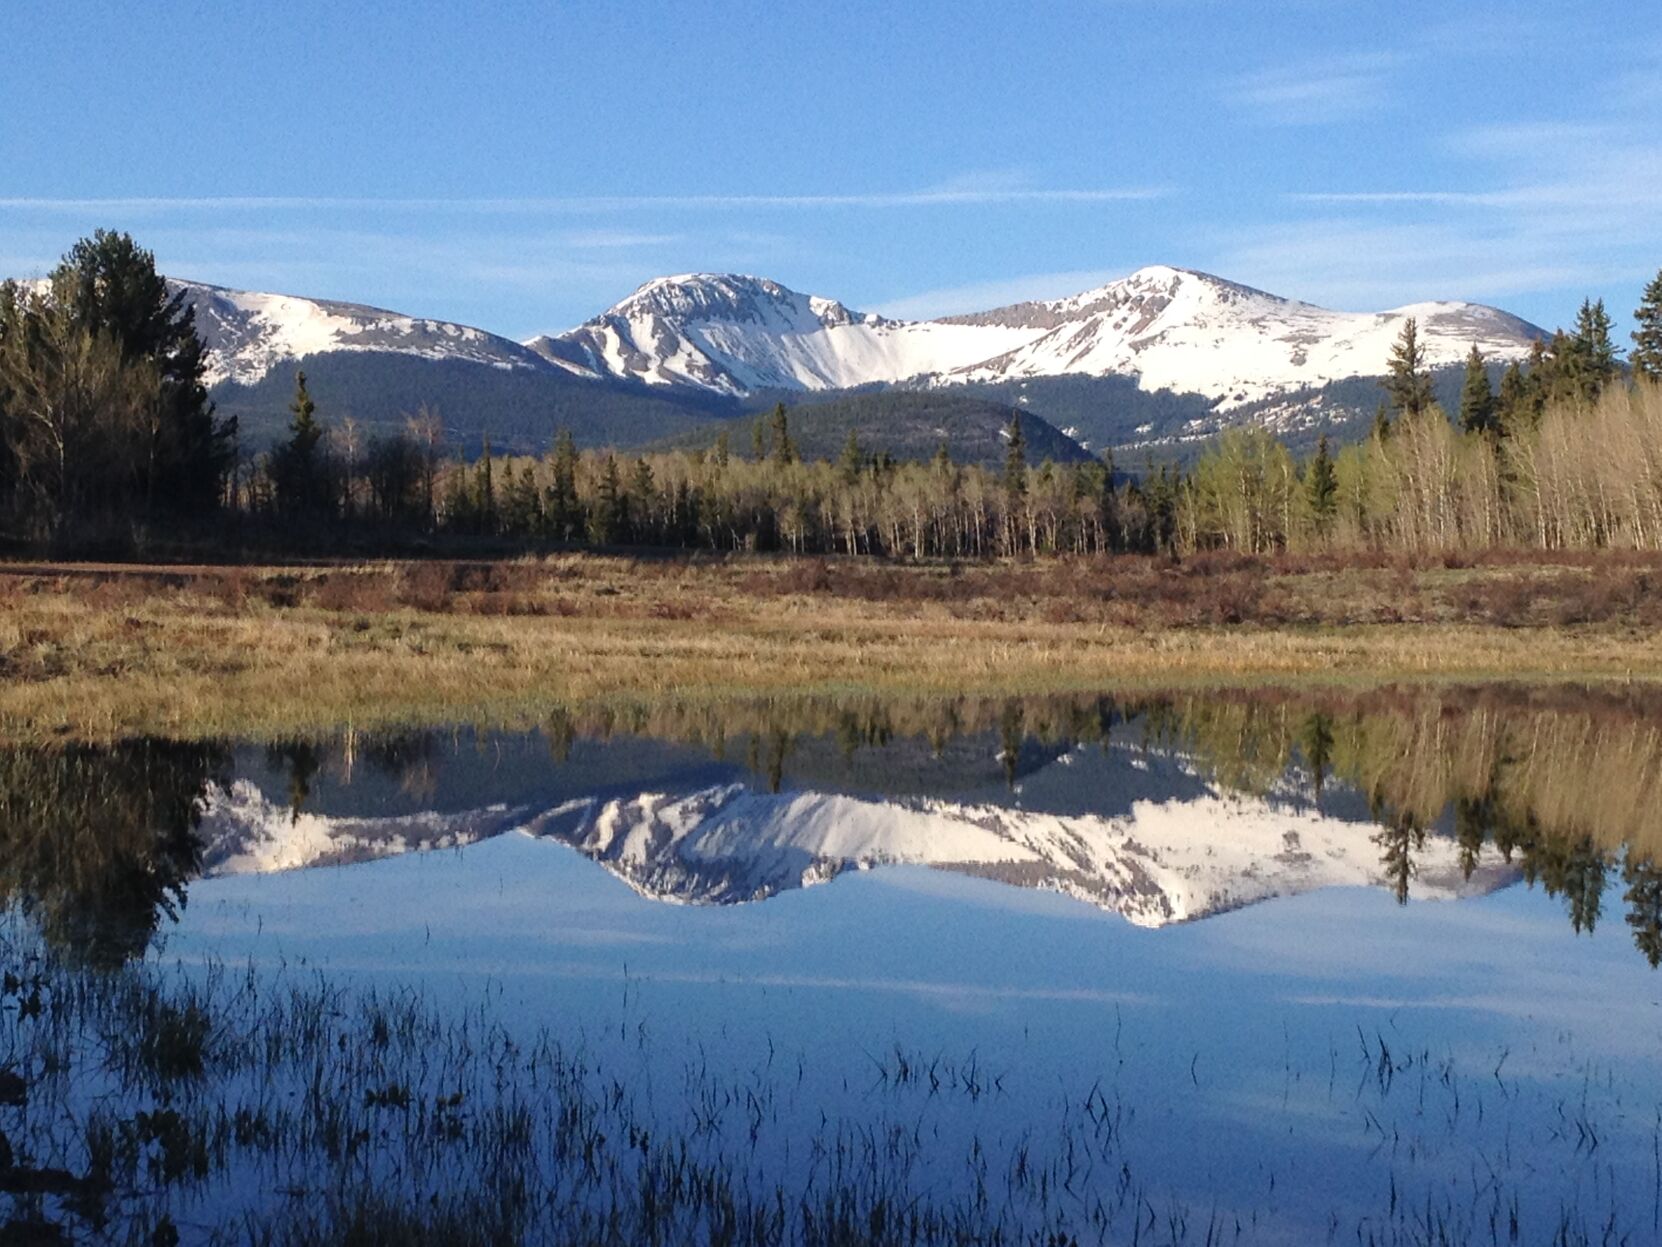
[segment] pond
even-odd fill
[[[0,751],[1,883],[9,899],[0,1057],[0,1206],[30,1232],[235,1241],[364,1241],[1544,1243],[1662,1242],[1662,857],[1662,696],[1630,688],[1405,687],[1362,692],[1243,690],[1008,700],[794,700],[562,710],[533,731],[459,727],[258,743],[141,741]]]

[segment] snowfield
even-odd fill
[[[1279,392],[1383,372],[1389,349],[1409,316],[1418,319],[1429,365],[1457,363],[1474,344],[1494,361],[1523,358],[1542,330],[1495,308],[1460,302],[1424,302],[1380,313],[1336,312],[1184,269],[1153,265],[1097,289],[1054,301],[1025,303],[967,316],[911,323],[855,312],[833,300],[798,293],[765,278],[720,274],[692,274],[657,279],[594,320],[565,334],[531,340],[531,350],[580,372],[666,386],[688,385],[737,396],[762,389],[829,390],[879,383],[947,384],[1080,374],[1134,376],[1142,389],[1199,392],[1226,408]]]
[[[1385,883],[1373,824],[1330,815],[1283,795],[1246,796],[1204,785],[1195,797],[1129,800],[1120,814],[1056,813],[987,802],[913,798],[883,800],[817,791],[767,793],[738,782],[687,791],[562,801],[544,809],[496,805],[455,813],[367,819],[298,813],[268,799],[251,783],[241,781],[214,791],[202,822],[208,875],[252,873],[371,860],[406,852],[463,845],[511,831],[567,846],[596,862],[646,898],[677,904],[738,904],[829,881],[847,871],[916,864],[1065,894],[1147,928],[1185,922],[1279,896],[1338,886],[1373,886]],[[1488,892],[1512,879],[1509,869],[1487,866],[1465,880],[1453,839],[1432,834],[1416,854],[1415,897],[1446,900]]]

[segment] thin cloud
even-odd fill
[[[1226,100],[1262,122],[1279,125],[1315,125],[1346,120],[1376,111],[1391,100],[1394,73],[1402,59],[1393,54],[1378,54],[1266,69],[1237,79],[1225,92]]]
[[[663,209],[809,209],[842,208],[883,209],[970,205],[1136,202],[1163,198],[1171,193],[1166,187],[1032,188],[986,186],[948,186],[912,191],[845,194],[753,194],[609,196],[510,198],[421,198],[202,196],[168,196],[96,198],[0,197],[0,210],[60,213],[216,211],[384,211],[475,214],[587,213]]]

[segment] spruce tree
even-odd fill
[[[1646,287],[1634,316],[1636,327],[1631,336],[1636,345],[1629,359],[1635,376],[1662,383],[1662,270]]]
[[[289,439],[273,452],[271,472],[279,509],[290,521],[309,522],[323,510],[327,492],[326,467],[321,446],[324,430],[316,415],[315,403],[310,395],[304,371],[297,371],[295,394],[289,406],[291,417]]]
[[[626,522],[626,507],[620,475],[615,455],[609,453],[606,458],[597,487],[595,505],[592,513],[590,526],[592,539],[598,545],[610,545],[620,541]]]
[[[1012,410],[1011,419],[1006,431],[1005,479],[1007,544],[1011,553],[1020,545],[1019,527],[1020,519],[1024,514],[1028,487],[1024,436],[1019,410]]]
[[[481,531],[487,535],[495,535],[497,514],[492,451],[489,435],[483,438],[483,447],[479,471],[477,512],[479,516]]]
[[[1397,342],[1393,345],[1388,362],[1388,376],[1383,383],[1394,411],[1407,416],[1418,416],[1433,404],[1433,383],[1426,367],[1424,350],[1419,343],[1417,321],[1411,317],[1406,319]]]
[[[1311,463],[1306,480],[1307,497],[1317,532],[1324,537],[1328,535],[1337,509],[1338,483],[1333,461],[1330,456],[1327,436],[1324,432],[1318,440],[1315,456]]]
[[[637,541],[650,541],[654,535],[650,530],[655,509],[656,489],[654,477],[651,467],[644,458],[637,458],[632,471],[629,492],[634,502],[635,537]]]
[[[771,436],[771,457],[776,464],[783,466],[793,463],[796,457],[795,449],[789,436],[787,409],[783,403],[778,403],[771,414],[770,420]]]
[[[857,483],[865,463],[865,453],[860,444],[855,430],[851,429],[839,458],[839,475],[845,485],[852,486]]]
[[[1519,363],[1514,360],[1503,373],[1495,409],[1495,420],[1498,433],[1504,437],[1518,429],[1528,418],[1529,398],[1528,384]]]
[[[1589,402],[1596,400],[1600,393],[1618,374],[1618,352],[1611,337],[1612,323],[1602,301],[1585,300],[1578,313],[1576,330],[1571,340],[1574,361],[1574,392],[1576,397]]]
[[[1464,381],[1460,402],[1460,426],[1468,433],[1489,434],[1496,430],[1495,401],[1484,357],[1474,342],[1466,360]]]
[[[552,468],[552,480],[548,491],[547,520],[555,540],[567,541],[576,535],[581,526],[582,516],[576,486],[578,455],[570,430],[562,428],[556,438]]]
[[[51,299],[68,312],[82,331],[114,339],[126,364],[145,362],[153,367],[159,382],[144,463],[133,465],[143,476],[144,506],[197,517],[218,507],[221,483],[231,467],[236,420],[217,420],[205,387],[206,347],[195,329],[195,313],[185,290],[172,291],[156,269],[153,254],[139,247],[129,235],[100,230],[75,244],[50,276]]]

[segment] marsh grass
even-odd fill
[[[1662,565],[1636,556],[1539,564],[1261,559],[1207,554],[1178,565],[1143,559],[986,566],[887,566],[815,561],[630,560],[571,556],[475,564],[445,562],[280,568],[8,568],[0,578],[0,739],[108,739],[138,734],[282,736],[353,724],[367,728],[445,719],[525,726],[562,701],[803,693],[1002,694],[1229,681],[1373,682],[1396,678],[1656,679],[1662,676]]]
[[[1224,1201],[1206,1191],[1198,1139],[1194,1175],[1146,1169],[1141,1146],[1163,1129],[1162,1101],[1207,1090],[1212,1068],[1197,1048],[1179,1088],[1132,1077],[1117,1025],[1100,1076],[1047,1104],[1010,1099],[1021,1070],[897,1043],[877,1055],[853,1054],[843,1078],[860,1082],[854,1101],[822,1102],[818,1089],[839,1075],[772,1052],[755,1068],[688,1057],[680,1075],[643,1081],[640,1070],[666,1067],[643,1028],[600,1047],[517,1033],[498,1015],[488,992],[476,1007],[443,1010],[416,991],[348,988],[316,975],[141,964],[113,974],[68,967],[47,957],[24,925],[12,920],[1,930],[0,1063],[28,1092],[0,1105],[0,1240],[294,1244],[1001,1244],[1358,1242],[1379,1247],[1550,1242],[1567,1246],[1653,1242],[1662,1170],[1652,1179],[1648,1149],[1662,1141],[1662,1118],[1593,1061],[1547,1083],[1512,1074],[1505,1050],[1476,1067],[1385,1026],[1333,1039],[1319,1070],[1286,1061],[1283,1103],[1260,1106],[1264,1137],[1285,1139],[1290,1154],[1261,1157],[1261,1194]],[[1277,1180],[1298,1178],[1293,1152],[1304,1129],[1364,1153],[1367,1191],[1333,1192],[1331,1211],[1277,1193]]]

